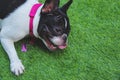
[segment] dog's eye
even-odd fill
[[[58,25],[60,26],[64,26],[65,24],[64,20],[62,18],[60,21],[59,19]]]
[[[61,22],[62,18],[62,16],[58,15],[60,16],[56,16],[55,19],[56,22]]]
[[[57,17],[58,20],[62,19],[62,16],[60,15],[58,16]]]

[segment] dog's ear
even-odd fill
[[[69,0],[66,4],[61,7],[61,9],[65,14],[72,3],[73,1],[73,0]]]
[[[59,0],[46,0],[41,12],[44,13],[48,13],[58,8],[59,6]]]

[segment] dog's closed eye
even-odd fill
[[[55,21],[57,22],[61,22],[61,21],[63,17],[60,15],[59,15],[55,17]]]

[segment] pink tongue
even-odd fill
[[[62,46],[58,46],[59,49],[64,49],[68,46],[64,45]]]

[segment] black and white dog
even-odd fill
[[[34,4],[38,4],[40,2],[37,0],[0,0],[0,30],[1,28],[0,35],[0,40],[2,45],[4,49],[7,53],[9,57],[10,61],[10,66],[11,70],[15,75],[19,75],[23,73],[24,71],[24,67],[21,61],[17,55],[17,53],[14,46],[14,42],[16,42],[22,39],[26,36],[29,35],[30,31],[29,27],[30,25],[30,16],[29,16],[31,9],[32,8]],[[38,7],[38,8],[35,15],[34,14],[33,25],[33,35],[37,38],[41,39],[48,49],[52,51],[58,49],[62,49],[66,48],[67,44],[67,38],[69,34],[70,30],[70,28],[69,19],[67,15],[67,11],[72,2],[72,0],[69,0],[66,4],[59,8],[59,0],[46,0],[45,3]]]

